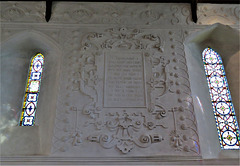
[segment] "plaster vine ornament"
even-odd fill
[[[3,15],[3,19],[4,18],[9,20],[16,19],[26,14],[25,13],[21,8],[17,8],[16,6],[14,7],[10,7],[12,8],[5,9],[5,11]]]
[[[112,28],[106,29],[104,35],[101,33],[94,32],[90,32],[85,35],[84,36],[81,42],[81,51],[85,51],[91,48],[97,49],[95,50],[108,49],[106,50],[117,49],[136,50],[152,49],[152,48],[162,53],[164,51],[164,47],[165,43],[161,36],[156,34],[144,34],[138,29],[129,29],[125,27],[118,28],[120,29]],[[150,41],[154,41],[153,43]]]
[[[101,24],[99,25],[109,24],[128,25],[126,24],[134,25],[138,24],[147,25],[193,25],[191,17],[191,9],[184,4],[180,5],[170,5],[170,12],[158,12],[163,11],[167,8],[169,8],[169,6],[165,4],[151,4],[146,7],[142,10],[137,10],[130,8],[128,9],[126,4],[103,4],[99,6],[98,4],[88,4],[84,3],[80,6],[77,5],[73,7],[71,7],[72,3],[59,3],[56,5],[54,5],[54,12],[50,12],[53,6],[49,0],[47,7],[49,8],[46,13],[46,5],[42,2],[38,2],[34,10],[32,7],[32,3],[15,3],[3,3],[2,5],[4,10],[1,11],[1,14],[5,21],[19,21],[26,20],[26,22],[34,22],[36,21],[45,22],[44,16],[48,22],[50,18],[50,20],[57,24],[62,24],[63,22],[69,24],[74,24],[78,23],[85,24]],[[224,23],[236,25],[238,24],[239,16],[239,7],[231,5],[218,5],[214,4],[210,5],[202,4],[198,4],[198,20],[197,24],[204,24],[208,25],[213,23],[209,19]],[[131,20],[128,13],[136,19]],[[144,6],[141,5],[139,9]],[[71,11],[67,10],[71,8]]]
[[[147,9],[143,11],[139,14],[141,20],[148,21],[144,24],[150,25],[160,21],[161,20],[162,22],[161,18],[162,20],[164,16],[164,14],[159,12],[160,11],[155,11],[151,9],[147,8],[149,9]]]
[[[143,115],[139,114],[129,114],[124,111],[122,113],[110,114],[106,117],[106,121],[102,123],[97,123],[101,125],[104,124],[105,127],[109,129],[109,131],[115,131],[115,133],[113,134],[107,134],[91,135],[86,138],[91,142],[95,142],[98,143],[104,148],[109,149],[115,147],[120,151],[125,154],[128,153],[137,145],[138,147],[145,148],[149,147],[152,143],[158,143],[162,141],[164,139],[159,134],[149,135],[142,135],[138,136],[141,129],[144,125],[145,121],[145,117]]]
[[[97,115],[98,115],[100,114],[102,110],[101,106],[97,106],[96,103],[97,102],[92,102],[90,103],[85,105],[83,109],[82,113],[89,116],[90,118],[95,119],[96,119]]]
[[[84,22],[91,18],[93,15],[92,11],[89,10],[85,8],[81,8],[83,9],[77,9],[73,11],[71,16],[75,19],[80,22]]]
[[[150,60],[150,61],[152,65],[152,72],[153,72],[152,76],[148,82],[147,82],[150,86],[152,88],[151,95],[152,100],[169,92],[169,87],[170,89],[171,84],[167,83],[170,81],[168,77],[168,71],[167,66],[170,62],[170,60],[167,60],[165,57],[161,56],[152,56]]]
[[[83,140],[82,139],[82,133],[77,132],[72,135],[73,140],[72,145],[75,146],[79,146],[80,142],[81,144]]]

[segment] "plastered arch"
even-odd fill
[[[21,110],[21,106],[26,82],[29,64],[31,57],[40,51],[45,57],[45,66],[42,80],[40,96],[36,116],[36,125],[33,127],[21,127],[14,123],[12,125],[8,125],[4,132],[10,136],[2,142],[1,146],[3,154],[23,155],[32,154],[46,154],[50,153],[51,142],[55,117],[56,103],[57,98],[60,67],[62,52],[58,43],[46,35],[38,31],[23,31],[9,37],[1,43],[1,75],[2,79],[1,90],[2,106],[4,104],[10,106],[10,110],[13,109],[17,112]],[[15,141],[18,142],[18,146],[11,148],[11,145],[16,145]],[[9,121],[13,120],[8,115]],[[19,117],[15,117],[15,122]],[[27,142],[29,146],[26,146]],[[26,140],[31,139],[32,141]],[[5,109],[5,111],[9,111]]]
[[[11,35],[8,37],[2,40],[0,44],[1,44],[3,48],[5,45],[6,44],[12,41],[24,41],[26,39],[32,39],[38,41],[42,41],[40,42],[45,43],[46,46],[52,49],[59,50],[61,50],[60,44],[55,41],[55,40],[44,33],[39,31],[33,30],[33,29],[31,30],[27,30],[21,31]],[[16,43],[15,44],[16,46]]]

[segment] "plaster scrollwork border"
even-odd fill
[[[120,152],[124,154],[128,153],[134,149],[134,147],[145,148],[149,147],[153,143],[159,143],[164,140],[163,136],[157,132],[154,134],[150,134],[149,131],[155,131],[156,128],[160,127],[164,130],[168,128],[163,120],[170,118],[171,116],[171,112],[175,107],[166,109],[162,104],[161,97],[167,94],[175,93],[179,96],[178,103],[187,102],[192,102],[190,101],[182,101],[181,98],[182,93],[180,89],[176,89],[178,85],[189,89],[183,92],[190,96],[189,82],[185,85],[186,81],[188,81],[187,72],[187,68],[184,53],[176,58],[170,59],[163,55],[165,44],[165,40],[158,34],[150,34],[138,29],[134,29],[123,27],[119,28],[109,28],[102,32],[91,32],[84,34],[80,41],[79,52],[75,52],[79,56],[77,68],[73,70],[77,72],[72,74],[78,79],[73,80],[72,84],[75,88],[71,90],[80,92],[86,95],[91,99],[89,103],[85,104],[82,110],[82,114],[88,117],[85,127],[90,126],[94,126],[101,134],[87,136],[86,141],[98,143],[102,148],[109,149],[116,147]],[[98,57],[104,56],[104,50],[119,50],[135,51],[139,50],[143,52],[146,61],[150,64],[152,75],[146,81],[150,98],[149,104],[145,112],[137,113],[129,113],[124,110],[113,113],[103,114],[104,107],[98,103],[99,99],[98,89],[103,85],[103,78],[99,77],[98,72]],[[192,151],[193,153],[192,147],[188,147],[189,138],[184,134],[184,130],[188,129],[185,123],[180,126],[178,124],[169,136],[173,139],[168,143],[178,150],[188,152]],[[183,107],[177,107],[180,113],[183,113],[182,119],[186,120],[185,115],[188,109],[193,116],[191,109]],[[174,67],[174,70],[181,71],[175,73],[169,72],[172,65],[180,61],[184,64],[180,67]],[[178,40],[171,42],[177,42],[177,45],[181,45],[182,37],[181,35]],[[162,93],[154,94],[155,89]],[[143,135],[140,129],[145,131]],[[178,140],[178,139],[181,134],[182,138]],[[197,155],[200,152],[195,151]],[[179,119],[175,119],[175,121],[179,121]],[[171,31],[170,36],[173,35]],[[183,52],[183,48],[180,48]]]
[[[122,113],[118,112],[115,114],[102,115],[103,106],[98,103],[98,93],[97,89],[101,89],[99,84],[102,84],[103,78],[98,77],[97,57],[104,55],[100,50],[113,50],[119,49],[128,50],[139,50],[143,51],[149,50],[153,50],[162,54],[164,50],[164,41],[160,35],[148,34],[144,33],[138,29],[130,29],[123,27],[118,29],[114,28],[105,29],[104,33],[92,32],[87,33],[82,37],[80,45],[80,58],[77,73],[73,73],[79,75],[78,80],[74,82],[76,89],[80,91],[91,98],[91,102],[87,103],[83,108],[82,113],[89,117],[88,122],[84,126],[94,125],[97,130],[102,130],[107,128],[110,131],[116,131],[116,134],[105,133],[98,135],[88,136],[87,141],[99,143],[102,147],[107,149],[116,146],[118,150],[124,153],[128,153],[136,146],[143,148],[149,147],[153,143],[161,142],[164,139],[158,134],[143,135],[136,134],[141,128],[144,128],[148,130],[152,130],[158,126],[164,128],[168,127],[160,121],[167,116],[166,111],[163,107],[159,106],[153,107],[150,112],[129,114],[124,111]],[[154,59],[160,62],[152,62],[152,59],[148,56],[151,54],[145,54],[145,56],[151,64],[157,66],[161,64],[163,68],[165,67],[162,60],[156,58]],[[158,119],[159,123],[155,123],[153,119]],[[134,133],[139,136],[135,139]]]
[[[109,131],[114,132],[114,134],[110,134],[110,132],[108,134],[94,135],[90,135],[87,139],[91,142],[96,142],[100,144],[103,148],[109,149],[115,146],[118,150],[125,154],[129,152],[133,149],[136,144],[138,147],[145,148],[149,147],[152,143],[157,143],[162,141],[163,139],[161,135],[157,134],[151,135],[153,134],[139,134],[141,129],[145,126],[146,120],[142,113],[135,114],[137,113],[130,114],[123,110],[123,111],[112,114],[110,113],[105,117],[106,121],[102,122],[95,122],[95,124],[99,130],[100,128],[99,126],[107,128]]]

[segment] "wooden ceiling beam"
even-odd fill
[[[46,22],[50,22],[49,21],[51,17],[52,7],[52,0],[46,0],[46,9],[45,16]]]
[[[197,23],[198,18],[197,17],[197,0],[191,0],[191,6],[192,20],[194,23]]]
[[[74,2],[116,2],[133,3],[191,3],[192,0],[59,0],[57,1]],[[239,0],[197,0],[199,4],[200,3],[207,3],[224,4],[239,4]]]

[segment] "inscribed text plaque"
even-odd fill
[[[124,55],[105,55],[105,72],[104,103],[104,107],[145,107],[146,104],[145,99],[145,92],[144,71],[144,67],[143,58],[141,54],[137,55],[131,54]]]

